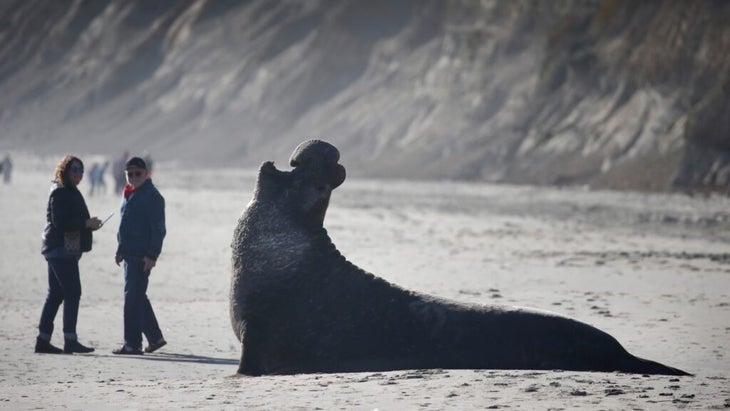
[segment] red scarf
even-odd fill
[[[123,194],[125,199],[128,199],[133,193],[137,191],[138,188],[136,188],[130,184],[126,184],[124,187]]]

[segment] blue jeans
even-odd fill
[[[144,263],[142,258],[130,257],[125,257],[124,262],[125,277],[124,298],[124,335],[125,343],[128,347],[136,349],[141,349],[142,345],[142,334],[144,334],[150,343],[159,341],[162,337],[162,333],[159,327],[157,320],[150,302],[146,294],[149,281],[150,272],[143,272]]]
[[[48,335],[49,339],[53,332],[55,317],[61,304],[64,303],[63,318],[63,328],[64,334],[75,334],[76,330],[81,292],[81,287],[78,260],[77,258],[47,258],[48,268],[48,293],[42,310],[39,327],[40,332]]]

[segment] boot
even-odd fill
[[[52,345],[49,340],[47,340],[37,337],[36,342],[35,349],[35,353],[59,354],[64,353],[61,349]]]
[[[160,338],[157,342],[152,343],[148,343],[150,344],[144,348],[144,352],[147,353],[151,353],[166,345],[167,343],[164,338]]]
[[[65,342],[63,352],[68,354],[75,353],[89,353],[94,351],[95,349],[91,347],[87,347],[78,342],[78,340],[70,339],[66,339]]]
[[[128,346],[125,344],[120,348],[113,350],[112,353],[116,355],[143,355],[143,351],[140,349],[136,348],[132,348]]]

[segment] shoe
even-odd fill
[[[151,343],[147,346],[144,348],[144,352],[147,353],[152,353],[162,347],[166,345],[168,343],[162,338],[160,338],[157,342],[153,343]]]
[[[142,350],[138,349],[130,348],[126,344],[124,345],[118,349],[113,350],[112,353],[118,355],[143,355],[143,354]]]
[[[87,347],[78,342],[78,340],[71,340],[67,339],[65,342],[63,352],[68,354],[75,353],[89,353],[94,352],[95,349],[91,347]]]
[[[35,353],[58,354],[63,353],[63,350],[57,347],[53,346],[50,342],[39,337],[37,337],[35,348]]]

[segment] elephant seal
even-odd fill
[[[445,300],[403,289],[363,270],[346,260],[336,249],[323,226],[331,192],[345,181],[345,168],[339,164],[339,152],[334,146],[319,140],[309,140],[298,146],[290,159],[293,171],[278,171],[272,162],[265,162],[260,168],[254,195],[238,222],[232,243],[232,283],[230,301],[232,327],[243,348],[237,373],[249,375],[377,371],[438,368],[451,369],[548,369],[678,375],[690,375],[683,371],[631,355],[612,336],[587,324],[549,312],[498,306],[474,306]]]

